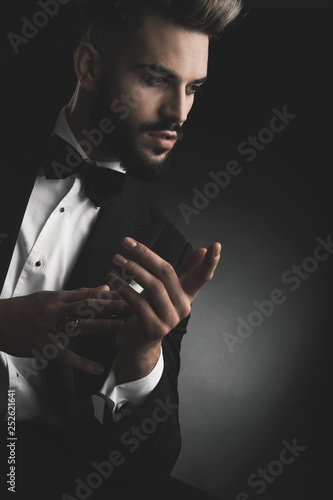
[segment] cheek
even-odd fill
[[[194,103],[194,94],[192,97],[191,95],[188,99],[187,111],[187,115],[189,114],[193,107]]]
[[[146,90],[139,87],[135,87],[137,88],[132,89],[131,96],[132,108],[130,114],[132,120],[138,123],[148,123],[155,122],[158,118],[159,115],[158,112],[160,104],[160,100],[159,97]]]
[[[147,94],[146,89],[142,88],[142,86],[137,85],[132,88],[130,93],[132,101],[139,107],[142,103],[146,103],[147,101]]]

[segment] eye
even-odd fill
[[[189,85],[187,88],[187,93],[190,95],[194,95],[199,93],[203,91],[202,85],[198,85],[192,84],[194,85]]]
[[[167,82],[166,78],[159,76],[155,76],[147,74],[147,75],[144,76],[144,83],[151,87],[155,87],[155,88],[164,86]]]

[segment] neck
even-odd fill
[[[83,92],[82,89],[77,88],[66,108],[66,117],[70,128],[77,141],[81,144],[87,144],[87,148],[84,148],[89,158],[93,161],[102,161],[115,162],[119,160],[112,152],[102,139],[101,144],[97,144],[99,137],[103,137],[103,132],[98,130],[99,134],[92,139],[91,133],[96,128],[92,123],[90,110],[93,105],[91,93]]]

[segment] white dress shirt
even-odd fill
[[[27,295],[38,291],[63,289],[81,251],[97,218],[99,210],[85,195],[83,181],[79,174],[60,180],[52,180],[46,179],[41,168],[36,180],[26,211],[1,295],[1,299]],[[30,358],[19,358],[2,353],[0,360],[7,364],[9,376],[9,389],[16,389],[16,420],[25,420],[41,414],[47,420],[58,425],[62,425],[47,403],[48,399],[45,370],[37,371]],[[105,401],[111,409],[115,421],[136,410],[159,382],[164,368],[162,351],[160,357],[152,372],[147,376],[139,380],[117,386],[113,366],[100,392],[93,397],[96,418],[102,422]],[[66,117],[66,107],[64,107],[57,119],[53,132],[59,135],[75,148],[85,160],[89,159],[71,132]],[[119,163],[107,162],[96,162],[97,166],[121,171]]]

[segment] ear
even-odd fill
[[[89,92],[93,92],[97,90],[103,70],[103,64],[102,59],[98,51],[90,44],[85,42],[79,44],[75,51],[74,58],[75,71],[79,82],[84,89]]]

